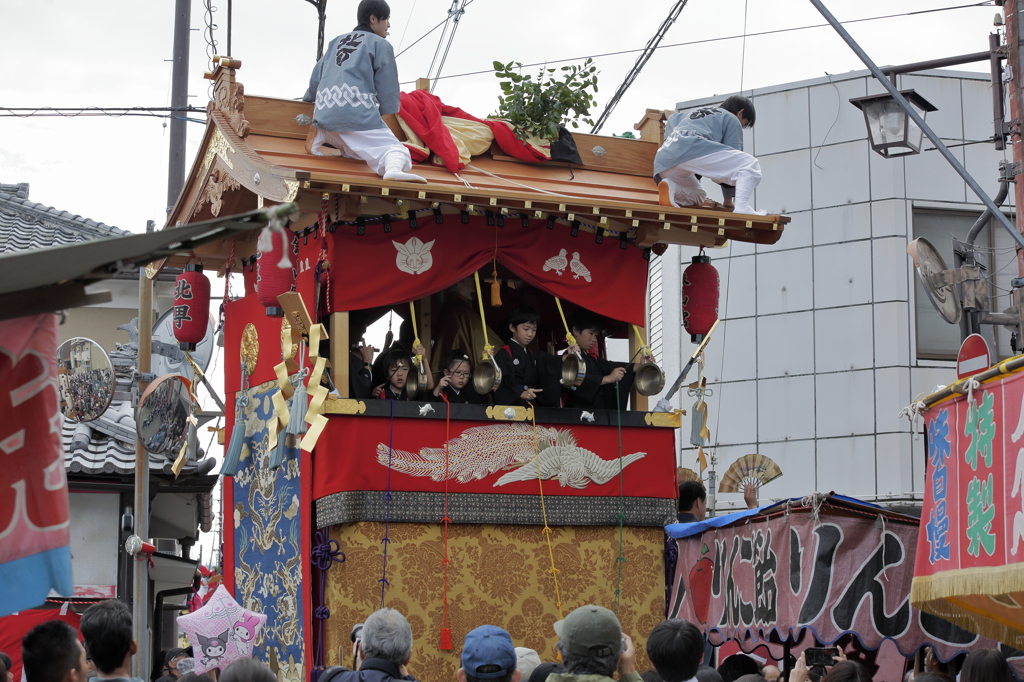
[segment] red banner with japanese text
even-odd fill
[[[1016,374],[970,388],[967,395],[932,406],[924,412],[928,448],[925,495],[916,560],[912,600],[920,608],[1017,648],[1024,648],[1024,619],[1019,615],[1024,603],[1024,446],[1024,374]]]
[[[0,459],[4,492],[0,496],[0,596],[0,616],[41,605],[52,588],[61,594],[72,594],[74,588],[71,571],[69,503],[60,435],[60,419],[57,386],[57,315],[49,313],[0,322]]]

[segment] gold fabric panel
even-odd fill
[[[547,545],[540,527],[466,524],[449,526],[449,613],[454,651],[438,650],[442,620],[442,529],[436,524],[391,524],[389,532],[388,581],[384,604],[405,614],[413,629],[414,647],[409,672],[422,682],[452,682],[455,678],[465,634],[483,624],[495,624],[508,630],[515,645],[537,650],[543,662],[556,660],[554,623],[559,617]],[[347,557],[328,571],[326,600],[332,616],[325,622],[326,665],[351,665],[350,629],[380,606],[384,524],[372,521],[332,526],[329,531]],[[617,578],[618,526],[553,527],[552,542],[564,612],[591,603],[613,608]],[[622,595],[619,616],[624,632],[635,640],[639,671],[652,669],[644,649],[647,634],[664,619],[665,597],[663,552],[664,536],[662,528],[626,527],[623,533]]]

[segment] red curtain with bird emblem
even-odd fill
[[[440,225],[432,217],[418,219],[418,227],[412,230],[408,221],[390,223],[390,233],[379,223],[366,224],[363,236],[354,225],[338,225],[336,231],[328,234],[328,255],[331,262],[331,312],[379,307],[419,299],[456,284],[489,262],[497,252],[497,260],[532,286],[609,318],[644,325],[648,266],[643,250],[628,243],[624,249],[616,236],[606,236],[599,245],[594,234],[580,231],[574,238],[570,226],[557,222],[548,230],[544,221],[531,220],[526,228],[519,217],[505,216],[504,226],[488,225],[486,216],[470,216],[465,224],[457,216],[445,215]],[[307,249],[315,248],[312,239]]]

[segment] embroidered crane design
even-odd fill
[[[449,463],[446,477],[463,483],[480,479],[504,469],[510,470],[493,484],[499,486],[518,481],[537,480],[538,454],[542,479],[558,478],[560,485],[581,489],[593,483],[601,485],[613,479],[620,471],[618,459],[604,460],[594,453],[579,446],[572,431],[538,427],[535,444],[533,427],[525,424],[497,424],[470,428],[448,442]],[[391,467],[396,471],[419,477],[428,477],[435,481],[445,480],[445,452],[443,447],[423,447],[416,453],[396,449],[390,453]],[[376,450],[377,462],[384,466],[390,464],[387,444],[380,443]],[[643,452],[626,455],[621,460],[623,468],[647,455]]]

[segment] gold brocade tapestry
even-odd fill
[[[442,530],[437,524],[390,523],[385,606],[397,609],[407,617],[413,630],[414,646],[409,672],[422,682],[454,682],[466,633],[483,624],[493,624],[508,630],[515,645],[535,649],[543,662],[557,660],[553,624],[559,617],[547,545],[541,528],[534,526],[452,524],[449,531],[449,613],[454,650],[438,650],[442,620]],[[332,614],[325,624],[326,665],[352,665],[351,627],[380,607],[384,525],[373,521],[331,526],[330,534],[347,558],[327,573],[326,604]],[[551,537],[564,614],[587,603],[613,608],[617,582],[618,526],[554,527]],[[665,535],[661,528],[625,527],[623,535],[623,567],[619,616],[624,632],[634,638],[639,671],[651,668],[644,649],[647,634],[664,619],[665,603],[663,548]]]

